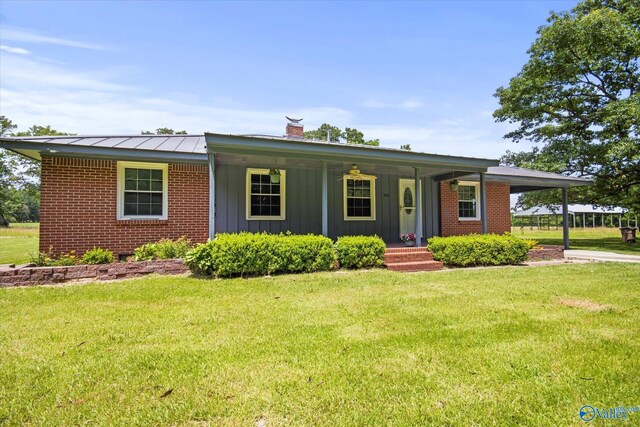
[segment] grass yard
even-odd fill
[[[112,283],[0,290],[0,425],[257,425],[437,425],[584,425],[577,412],[585,404],[606,408],[640,404],[640,265],[596,263],[537,267],[519,267],[409,274],[385,271],[324,273],[247,279],[210,280],[182,277],[155,277]],[[626,424],[640,423],[640,414],[632,414]]]
[[[11,223],[8,228],[4,228],[0,227],[0,264],[23,264],[29,262],[29,255],[38,251],[39,223]]]
[[[569,231],[571,249],[594,250],[640,255],[640,244],[636,243],[626,243],[622,242],[621,233],[618,228],[609,228],[597,227],[595,228],[571,228]],[[535,228],[531,229],[527,227],[522,228],[518,227],[512,227],[512,233],[516,236],[533,239],[537,240],[540,244],[555,245],[563,245],[562,229],[540,230]],[[636,235],[640,240],[640,231]]]

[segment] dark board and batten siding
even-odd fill
[[[285,220],[246,220],[246,167],[242,166],[221,164],[216,166],[216,191],[215,195],[216,203],[216,214],[215,223],[216,233],[228,233],[244,231],[277,233],[290,231],[296,234],[305,234],[310,233],[321,234],[321,171],[301,169],[286,168],[286,211]]]
[[[321,206],[322,202],[322,171],[316,170],[286,168],[286,220],[246,220],[246,170],[248,166],[228,165],[222,164],[216,166],[216,232],[238,232],[242,231],[275,233],[290,231],[297,234],[304,234],[308,233],[321,234],[322,230]],[[371,221],[345,221],[343,217],[343,187],[342,174],[329,170],[328,179],[329,237],[333,239],[343,235],[377,235],[387,242],[398,242],[399,226],[398,178],[411,178],[394,175],[376,174],[376,219]],[[430,196],[429,191],[423,191],[423,208],[431,201],[424,195]],[[429,208],[423,211],[430,212]]]

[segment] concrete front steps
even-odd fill
[[[407,272],[430,271],[439,270],[443,268],[443,263],[433,259],[433,254],[424,247],[417,248],[415,247],[404,247],[400,248],[387,248],[385,254],[385,264],[388,269],[394,271]]]

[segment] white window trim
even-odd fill
[[[354,177],[348,173],[343,176],[343,215],[344,221],[376,221],[376,193],[375,186],[377,177],[372,175],[368,175],[360,174],[356,179],[368,180],[373,184],[370,186],[371,210],[371,216],[367,217],[349,217],[347,214],[347,180],[352,179],[353,181]]]
[[[458,216],[459,221],[477,221],[481,220],[480,213],[480,186],[479,182],[464,181],[460,181],[458,185],[461,186],[471,186],[475,187],[476,201],[476,217],[462,217]],[[457,210],[459,215],[459,204],[460,200],[458,198],[457,203]]]
[[[245,201],[246,207],[246,220],[286,220],[286,171],[281,169],[280,170],[280,174],[281,176],[280,181],[281,211],[281,215],[277,216],[261,216],[251,215],[251,199],[250,201],[251,193],[251,174],[269,175],[269,169],[251,168],[247,168],[246,173],[246,192],[245,190],[246,197]]]
[[[168,220],[168,164],[118,161],[117,164],[117,220]],[[133,216],[124,216],[124,194],[125,168],[136,168],[162,170],[163,172],[163,214],[159,216],[155,215],[149,215],[141,216],[137,215]]]

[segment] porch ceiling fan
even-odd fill
[[[357,180],[362,179],[363,175],[356,164],[354,163],[351,168],[348,172],[348,177]],[[342,180],[347,174],[344,174],[343,177],[342,177],[337,180]]]

